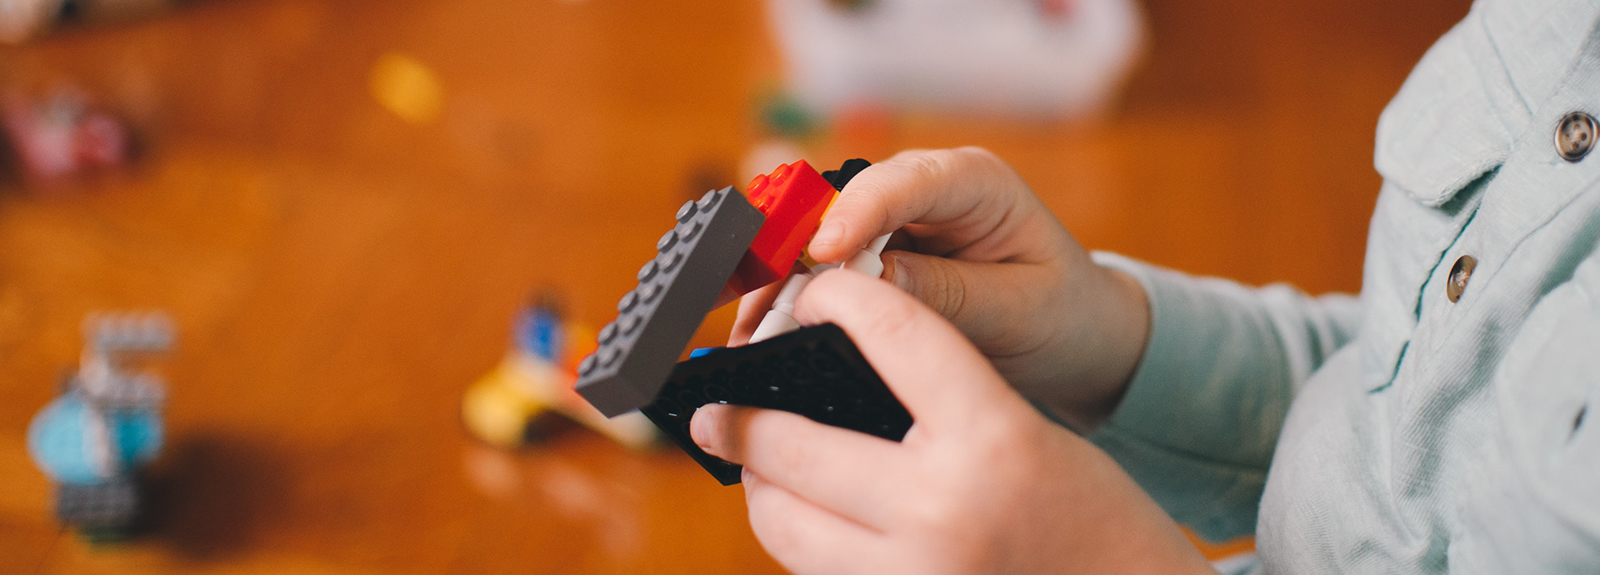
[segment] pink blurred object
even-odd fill
[[[125,123],[115,115],[91,103],[87,97],[75,90],[65,89],[54,92],[45,102],[33,103],[17,92],[5,96],[0,122],[10,147],[15,150],[21,173],[30,182],[45,183],[67,179],[73,176],[123,165],[130,157],[131,140]]]

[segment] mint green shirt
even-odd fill
[[[1277,573],[1600,573],[1600,251],[1600,150],[1575,163],[1562,159],[1554,143],[1557,126],[1570,111],[1600,115],[1600,1],[1483,0],[1429,51],[1379,120],[1374,164],[1385,179],[1371,224],[1360,299],[1340,296],[1309,297],[1286,286],[1250,288],[1222,280],[1189,277],[1108,254],[1095,254],[1098,262],[1133,273],[1148,290],[1153,315],[1150,341],[1125,397],[1109,421],[1090,438],[1116,458],[1174,517],[1214,540],[1255,533],[1262,572]],[[1447,297],[1447,278],[1464,255],[1478,262],[1457,302]]]

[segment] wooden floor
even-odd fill
[[[128,27],[67,31],[30,46],[0,49],[0,85],[36,89],[65,81],[85,86],[131,117],[144,137],[144,155],[130,172],[43,195],[0,183],[0,573],[780,573],[748,531],[740,489],[720,487],[678,453],[635,454],[585,432],[570,433],[539,449],[507,456],[472,441],[458,422],[459,393],[503,356],[511,314],[541,284],[563,290],[578,320],[601,325],[683,196],[712,182],[735,183],[739,158],[762,134],[753,106],[779,75],[759,2],[683,2],[664,0],[215,0]],[[836,130],[811,143],[818,165],[858,155],[877,160],[903,147],[984,145],[1011,160],[1083,242],[1191,271],[1258,282],[1291,281],[1315,292],[1358,288],[1367,220],[1380,182],[1370,162],[1376,116],[1428,45],[1466,12],[1468,0],[1149,0],[1152,45],[1121,103],[1102,123],[1053,125],[905,116],[867,130]],[[152,534],[126,546],[94,549],[61,532],[49,514],[49,486],[24,453],[27,421],[52,397],[58,373],[76,362],[79,321],[91,309],[169,309],[181,328],[181,348],[170,360],[169,444],[155,473],[157,503]],[[409,124],[378,105],[367,88],[372,65],[390,51],[409,55],[438,73],[445,100],[437,120]],[[715,343],[732,320],[724,309],[702,331],[699,343]]]

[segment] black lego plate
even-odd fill
[[[900,442],[914,421],[842,329],[832,323],[804,328],[747,346],[721,349],[677,364],[655,400],[640,410],[680,447],[725,486],[741,482],[741,467],[707,454],[694,443],[689,432],[690,419],[699,407],[714,402],[782,410],[802,415],[818,422]]]

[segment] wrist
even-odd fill
[[[1065,268],[1061,276],[1064,288],[1048,323],[1059,327],[1048,348],[1055,350],[1041,355],[1049,365],[1033,382],[1014,382],[1025,395],[1049,410],[1060,420],[1079,433],[1090,433],[1108,419],[1119,404],[1142,359],[1151,328],[1151,311],[1144,287],[1135,276],[1112,267],[1101,265],[1086,256]]]

